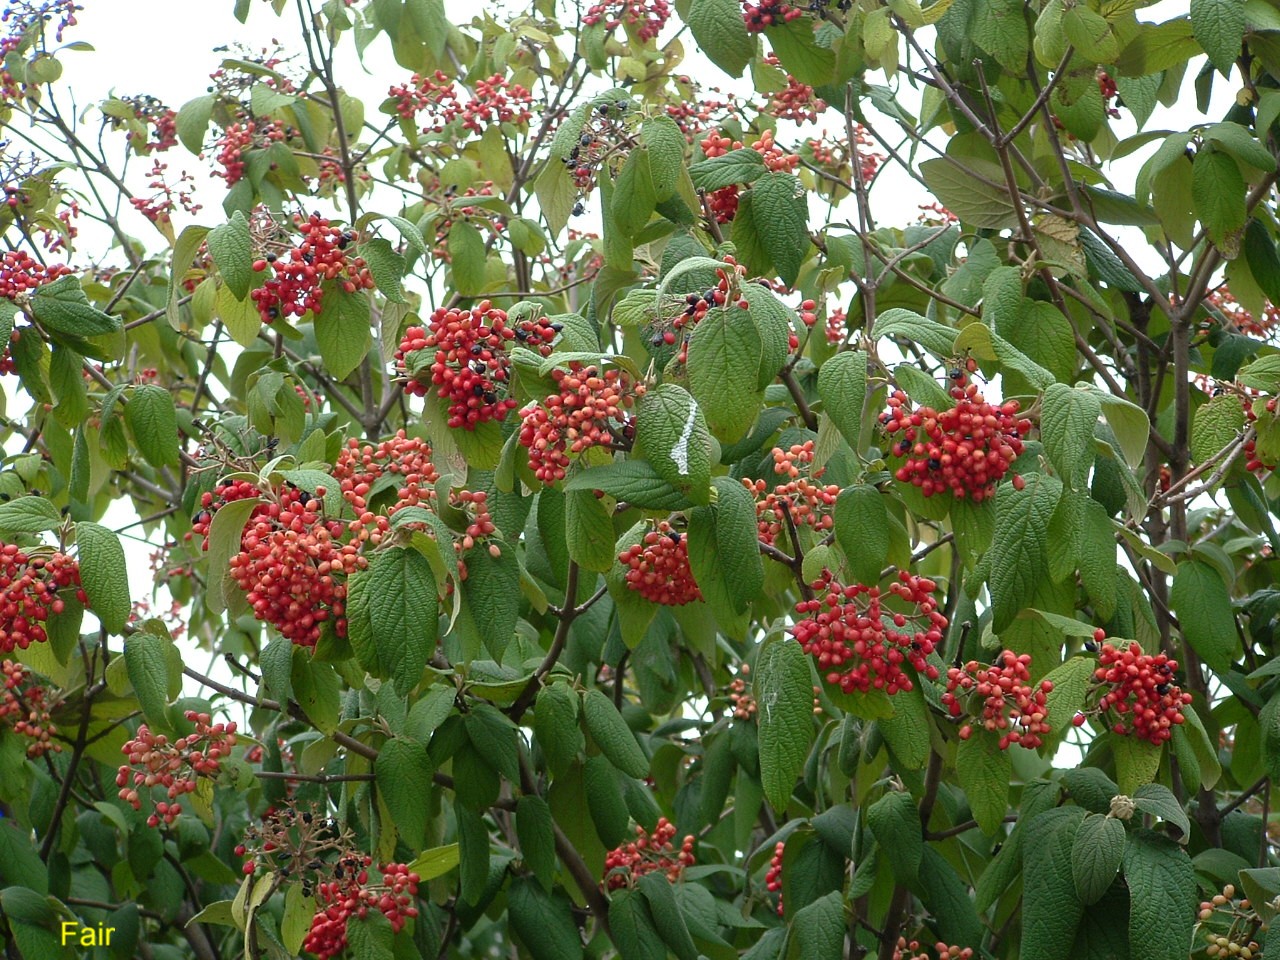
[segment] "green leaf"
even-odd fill
[[[309,651],[295,645],[293,653],[291,680],[297,702],[306,716],[322,733],[329,734],[336,730],[340,719],[341,697],[341,680],[331,664],[312,659]]]
[[[565,484],[564,492],[601,490],[615,499],[641,508],[662,510],[681,509],[691,505],[691,501],[659,476],[649,462],[640,460],[626,460],[590,468],[574,474]]]
[[[737,0],[692,0],[684,18],[697,42],[709,59],[732,77],[740,77],[756,49],[756,41],[746,30],[741,7]]]
[[[546,220],[551,238],[557,237],[566,225],[578,196],[577,187],[563,163],[548,160],[545,164],[534,185],[539,209]],[[562,131],[571,125],[567,122],[561,125]]]
[[[142,385],[134,387],[124,411],[124,418],[133,436],[136,446],[147,462],[156,467],[176,467],[179,462],[179,451],[176,409],[173,397],[166,389],[157,385]]]
[[[312,924],[317,907],[315,897],[306,893],[302,884],[294,883],[288,885],[281,923],[281,938],[286,950],[295,954],[299,952]]]
[[[885,794],[866,810],[867,825],[872,831],[881,849],[888,857],[896,879],[904,884],[917,881],[924,845],[919,814],[909,793],[892,791]]]
[[[726,579],[726,585],[731,596],[743,605],[756,599],[764,582],[763,562],[759,552],[757,517],[754,499],[741,483],[727,477],[716,477],[712,482],[718,493],[715,511],[715,536],[718,554],[724,566],[733,572]]]
[[[82,520],[76,524],[77,553],[82,583],[89,600],[89,605],[108,633],[121,634],[132,609],[132,605],[125,554],[117,534],[109,528]]]
[[[875,487],[864,484],[847,488],[840,493],[836,503],[834,522],[837,539],[844,550],[848,565],[858,583],[872,585],[879,583],[881,571],[887,561],[891,543],[890,518],[884,496]]]
[[[1119,39],[1106,19],[1085,6],[1077,5],[1066,10],[1063,15],[1062,24],[1067,38],[1080,54],[1094,63],[1107,64],[1114,62],[1120,53]]]
[[[615,767],[630,777],[642,779],[648,776],[650,764],[634,735],[609,697],[600,690],[592,687],[583,694],[582,708],[583,718],[594,742]]]
[[[533,725],[538,744],[554,776],[558,776],[565,772],[586,744],[579,723],[579,698],[563,683],[552,683],[542,688],[536,696]]]
[[[588,490],[575,490],[565,493],[565,532],[564,536],[569,558],[584,569],[607,574],[615,559],[614,547],[616,540],[611,512],[602,500]]]
[[[353,917],[349,919],[346,930],[349,949],[353,960],[394,960],[394,932],[389,920],[379,910],[368,910],[364,919]]]
[[[228,573],[231,558],[240,551],[245,527],[251,514],[263,502],[257,498],[247,498],[226,503],[215,512],[210,525],[207,555],[208,560],[207,571],[209,585],[205,592],[205,603],[209,611],[215,615],[220,613],[226,608],[226,590],[237,590]]]
[[[941,359],[947,359],[953,356],[957,332],[951,328],[906,309],[892,308],[884,312],[875,320],[870,336],[875,340],[892,337],[919,344]]]
[[[208,94],[193,99],[184,104],[178,111],[175,120],[176,133],[184,146],[193,154],[200,154],[204,148],[204,141],[214,105],[218,97],[213,94]]]
[[[43,896],[48,892],[48,878],[47,871],[27,831],[13,820],[0,824],[0,878],[6,885],[19,886],[33,891]]]
[[[1045,392],[1042,399],[1041,434],[1046,454],[1053,465],[1070,488],[1080,490],[1085,487],[1094,458],[1093,441],[1094,431],[1101,413],[1101,405],[1097,396],[1087,389],[1077,389],[1061,384],[1051,384]]]
[[[892,716],[883,718],[875,723],[892,750],[896,763],[895,769],[919,770],[924,768],[930,753],[930,735],[932,727],[928,711],[920,685],[916,684],[910,691],[898,691],[893,698],[894,712]]]
[[[1125,849],[1123,867],[1130,894],[1129,943],[1131,960],[1165,960],[1189,953],[1197,901],[1197,883],[1191,859],[1181,846],[1167,837],[1141,829],[1131,837]]]
[[[1185,639],[1211,669],[1221,672],[1229,670],[1234,659],[1238,641],[1230,595],[1222,576],[1214,566],[1199,560],[1189,560],[1179,563],[1170,592],[1169,602],[1177,616]]]
[[[641,146],[631,150],[618,176],[610,205],[612,223],[628,238],[635,237],[645,226],[653,213],[657,200],[652,177],[648,147]]]
[[[46,284],[39,286],[31,296],[31,308],[36,320],[50,331],[88,338],[121,331],[122,325],[120,318],[106,314],[90,304],[77,276],[67,275]]]
[[[401,254],[397,253],[387,239],[380,237],[375,237],[360,245],[359,253],[366,261],[371,275],[379,291],[392,303],[406,303],[401,290],[401,282],[406,270],[405,259]],[[511,223],[526,223],[517,219]]]
[[[344,380],[367,357],[371,344],[371,305],[367,292],[360,290],[350,294],[339,286],[333,285],[326,289],[320,313],[315,319],[315,335],[327,373],[337,380]]]
[[[426,662],[435,647],[438,634],[438,595],[436,582],[429,561],[416,550],[400,547],[375,552],[368,567],[353,574],[349,579],[349,638],[360,664],[375,677],[391,679],[399,696],[406,696],[421,679]]]
[[[1085,817],[1077,830],[1073,843],[1071,856],[1072,874],[1078,899],[1086,906],[1095,903],[1102,898],[1118,874],[1124,854],[1126,833],[1122,822],[1100,813],[1092,813]]]
[[[762,155],[756,150],[749,148],[738,148],[716,157],[702,160],[689,166],[689,173],[693,183],[698,189],[710,192],[735,184],[751,184],[767,172]]]
[[[553,893],[528,878],[519,877],[512,881],[507,897],[511,926],[534,960],[573,960],[584,956],[581,938],[572,911],[572,904],[562,892]]]
[[[1131,736],[1112,735],[1110,739],[1116,766],[1118,784],[1121,792],[1130,795],[1143,785],[1152,781],[1158,772],[1162,751],[1161,747],[1146,740]]]
[[[1245,181],[1234,158],[1221,150],[1201,148],[1193,161],[1192,199],[1195,212],[1215,246],[1239,250],[1239,239],[1232,236],[1246,225],[1247,219]]]
[[[662,871],[647,873],[637,884],[640,893],[646,900],[660,937],[679,960],[698,960],[699,952],[694,943],[673,891],[671,882]]]
[[[759,656],[754,676],[753,690],[758,707],[760,771],[765,797],[776,810],[785,810],[797,778],[806,761],[813,738],[813,685],[808,657],[798,643],[792,640],[777,640],[764,647]]]
[[[433,771],[425,744],[396,736],[383,745],[374,764],[375,781],[382,798],[393,818],[395,826],[404,842],[414,849],[420,849],[424,844],[428,810],[428,801],[432,786]]]
[[[856,450],[860,447],[863,409],[866,401],[867,369],[867,356],[862,350],[842,352],[830,358],[819,367],[817,385],[824,409],[847,442]]]
[[[182,672],[182,658],[169,636],[140,630],[126,639],[124,653],[127,674],[136,694],[145,719],[154,728],[165,729],[169,726],[165,712],[167,705],[181,692]]]
[[[62,518],[58,510],[50,501],[43,497],[28,495],[0,503],[0,531],[10,534],[21,533],[39,533],[54,530],[61,526]]]
[[[976,45],[992,55],[1006,69],[1017,72],[1025,70],[1027,57],[1030,47],[1028,28],[1021,3],[1016,0],[996,0],[983,5],[981,12],[976,14],[969,23],[970,29],[968,36]],[[950,204],[943,201],[951,210]]]
[[[810,248],[807,223],[808,215],[806,194],[797,177],[788,173],[770,172],[761,176],[751,188],[753,213],[761,242],[770,250],[779,277],[790,287],[794,284],[801,265]]]
[[[515,631],[519,615],[520,593],[520,569],[514,548],[494,539],[488,543],[497,547],[501,551],[496,558],[484,544],[464,554],[467,564],[467,578],[464,589],[464,599],[485,644],[494,659],[500,661]]]
[[[985,834],[994,835],[1000,830],[1008,805],[1008,788],[1013,773],[1008,751],[1000,749],[998,735],[977,727],[968,739],[960,740],[957,746],[956,767],[959,782],[975,819]]]
[[[556,862],[554,828],[551,812],[545,800],[535,795],[524,795],[518,800],[516,808],[516,831],[521,855],[525,863],[546,890],[552,890]]]
[[[1076,893],[1072,860],[1075,838],[1086,811],[1078,807],[1058,807],[1037,815],[1026,825],[1022,843],[1024,878],[1024,902],[1022,916],[1022,953],[1028,957],[1062,957],[1065,946],[1072,943],[1084,908]]]
[[[756,420],[762,398],[755,387],[763,350],[763,344],[757,328],[746,311],[734,308],[714,308],[700,321],[689,340],[687,358],[690,391],[702,410],[711,433],[723,444],[731,443],[742,437]]]
[[[1017,222],[1015,207],[1004,187],[992,185],[1005,183],[1003,171],[994,163],[973,157],[966,157],[961,160],[938,157],[920,162],[920,171],[930,191],[965,224],[970,226],[1003,229],[1015,226]]]
[[[408,865],[411,872],[417,872],[423,881],[431,880],[445,875],[458,866],[460,859],[459,845],[455,842],[424,851]]]
[[[1193,461],[1197,464],[1205,463],[1225,449],[1245,428],[1245,413],[1239,398],[1232,394],[1224,394],[1210,399],[1194,410],[1190,442],[1190,449]]]
[[[450,260],[453,285],[459,294],[466,297],[478,296],[486,287],[486,268],[487,254],[484,241],[478,229],[468,221],[455,221],[450,228],[447,243]]]
[[[1201,48],[1194,36],[1192,25],[1186,17],[1179,17],[1154,26],[1147,25],[1136,33],[1122,51],[1117,63],[1117,68],[1121,74],[1131,77],[1143,77],[1180,65],[1201,52]]]
[[[1103,415],[1114,433],[1126,462],[1135,470],[1140,466],[1144,459],[1150,432],[1150,421],[1142,408],[1121,397],[1099,390],[1097,394],[1099,398]]]
[[[1132,796],[1137,809],[1149,815],[1157,817],[1178,828],[1182,837],[1190,836],[1190,824],[1187,814],[1171,790],[1162,784],[1150,783],[1140,787]]]
[[[1207,55],[1210,61],[1224,76],[1228,76],[1237,58],[1241,56],[1243,40],[1246,28],[1245,4],[1239,0],[1190,0],[1190,19],[1195,38]]]
[[[685,158],[686,142],[683,134],[674,120],[664,115],[646,118],[641,128],[641,142],[648,147],[650,172],[652,177],[655,200],[659,203],[666,201],[676,192]]]
[[[218,226],[208,233],[207,240],[209,252],[225,284],[236,300],[244,300],[248,295],[253,279],[253,255],[252,240],[248,223],[243,213],[236,211],[228,223]]]
[[[680,386],[673,384],[662,384],[645,394],[638,406],[636,417],[636,440],[646,459],[662,479],[687,496],[692,503],[703,504],[709,502],[711,438],[702,412],[692,396]]]
[[[988,582],[992,598],[992,629],[998,633],[1007,628],[1019,611],[1029,603],[1039,583],[1047,574],[1047,529],[1062,493],[1062,485],[1057,479],[1041,474],[1029,476],[1025,490],[1001,489],[996,499],[996,528],[990,553],[990,574]]]
[[[668,954],[645,899],[637,892],[625,888],[612,893],[609,905],[609,926],[613,941],[621,960],[667,960]]]
[[[844,905],[841,890],[833,890],[798,911],[794,918],[792,927],[799,958],[806,960],[840,960],[844,955],[844,940],[846,928]]]

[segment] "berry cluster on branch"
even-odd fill
[[[633,545],[619,555],[618,560],[624,568],[627,587],[654,603],[670,606],[678,606],[703,599],[702,594],[693,576],[689,562],[687,541],[682,533],[674,529],[667,520],[658,523],[656,528],[645,533],[641,543]]]
[[[157,801],[147,821],[148,826],[155,827],[162,823],[171,824],[182,811],[180,800],[184,794],[194,792],[199,777],[214,778],[220,773],[220,760],[228,755],[237,742],[235,722],[213,723],[209,714],[189,710],[183,715],[196,726],[192,734],[170,741],[166,735],[153,733],[145,723],[140,726],[134,738],[120,748],[128,762],[119,768],[116,779],[120,799],[140,811],[144,797],[150,799],[151,788],[159,786],[167,791],[168,800]]]
[[[3,698],[0,702],[0,721],[16,734],[31,740],[26,749],[28,759],[36,759],[48,753],[60,753],[63,746],[52,738],[58,734],[58,729],[51,719],[48,691],[44,685],[34,681],[31,671],[22,664],[6,659],[0,662],[0,673],[4,679]]]
[[[839,687],[846,693],[882,690],[889,695],[913,689],[913,681],[904,664],[932,680],[939,677],[939,669],[927,660],[941,640],[948,623],[933,595],[938,585],[932,580],[902,571],[884,594],[877,585],[839,584],[827,571],[811,585],[816,598],[796,603],[796,613],[805,617],[788,629],[807,653],[814,657],[827,683]]]
[[[597,446],[609,447],[618,442],[630,442],[634,435],[634,416],[629,412],[645,391],[644,384],[634,382],[625,371],[615,368],[601,371],[596,367],[570,363],[568,370],[556,368],[551,373],[559,392],[547,396],[541,404],[532,404],[522,411],[518,442],[528,449],[528,465],[538,479],[546,483],[554,483],[564,477],[573,457]]]
[[[651,836],[640,824],[635,827],[636,839],[609,851],[605,860],[605,882],[607,889],[612,890],[633,886],[643,875],[662,870],[673,883],[679,880],[685,867],[695,864],[694,850],[695,840],[692,835],[685,836],[677,852],[672,843],[677,830],[674,825],[663,816],[658,821]]]
[[[953,407],[940,412],[927,405],[912,411],[909,396],[899,389],[887,400],[889,408],[879,419],[886,436],[902,435],[891,447],[892,455],[906,460],[895,472],[896,479],[918,487],[925,498],[950,491],[958,499],[968,498],[977,503],[989,498],[1024,448],[1023,439],[1032,426],[1030,420],[1018,417],[1019,403],[1011,400],[999,405],[989,403],[963,370],[956,368],[951,371]]]
[[[974,661],[948,669],[946,690],[940,701],[953,718],[970,716],[972,707],[981,704],[979,722],[984,729],[999,735],[999,748],[1003,750],[1014,744],[1033,749],[1042,745],[1042,736],[1052,731],[1047,719],[1047,695],[1053,688],[1052,681],[1044,680],[1037,685],[1030,684],[1030,655],[1004,651],[995,663],[989,666]],[[969,739],[974,726],[967,721],[959,730],[960,739]]]
[[[0,543],[0,652],[8,653],[48,639],[45,625],[51,615],[60,614],[66,606],[65,594],[70,594],[85,607],[89,606],[88,598],[82,586],[78,561],[60,551],[27,553],[15,544]]]
[[[272,275],[260,286],[249,292],[264,323],[271,323],[279,317],[302,317],[308,313],[320,314],[325,296],[324,282],[330,282],[347,293],[374,288],[374,281],[363,258],[350,256],[345,249],[357,238],[353,232],[331,224],[326,218],[313,214],[304,222],[299,216],[294,220],[302,234],[301,239],[282,256],[273,251],[252,264],[256,272],[272,271]]]
[[[1184,692],[1173,680],[1179,664],[1162,653],[1147,655],[1136,641],[1121,647],[1108,643],[1103,644],[1099,652],[1099,666],[1095,671],[1095,680],[1106,688],[1097,705],[1098,712],[1107,717],[1112,732],[1120,736],[1131,735],[1159,746],[1172,737],[1172,727],[1185,722],[1184,708],[1192,702],[1192,695]]]

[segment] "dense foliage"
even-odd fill
[[[5,454],[0,480],[0,932],[8,960],[520,957],[1128,960],[1280,956],[1280,875],[1271,781],[1280,774],[1276,466],[1280,459],[1279,298],[1280,8],[1267,0],[1196,0],[1165,23],[1145,22],[1142,0],[813,0],[607,0],[583,10],[550,0],[453,24],[440,0],[236,2],[249,37],[297,31],[298,47],[212,58],[209,92],[178,107],[159,90],[69,108],[61,62],[85,55],[72,0],[50,0],[5,9],[0,289]],[[357,100],[339,68],[358,54],[386,97]],[[113,929],[110,944],[64,937],[68,921]],[[137,550],[152,552],[153,585],[125,573]],[[1145,129],[1159,105],[1176,105],[1179,130]]]

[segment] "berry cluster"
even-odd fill
[[[671,606],[678,606],[702,599],[702,594],[693,576],[689,563],[687,542],[681,533],[673,529],[667,520],[658,522],[657,528],[646,533],[641,543],[633,545],[619,555],[618,560],[626,568],[625,577],[628,588],[655,603]]]
[[[787,87],[773,93],[765,109],[773,118],[790,120],[798,124],[805,123],[815,123],[820,115],[827,110],[827,102],[814,94],[814,87],[798,82],[793,75],[787,74]],[[775,61],[777,55],[771,55]]]
[[[679,880],[685,867],[694,865],[694,836],[685,836],[678,854],[672,844],[676,831],[675,825],[662,816],[658,821],[652,836],[641,826],[636,825],[636,839],[608,852],[605,862],[605,880],[607,889],[612,890],[631,886],[644,875],[659,870],[664,871],[673,883]]]
[[[927,950],[920,942],[914,939],[908,941],[906,937],[899,937],[896,949],[893,954],[893,960],[930,960]],[[936,942],[933,947],[937,960],[971,960],[974,956],[974,951],[967,947],[963,948],[941,942]]]
[[[757,499],[758,535],[763,543],[774,545],[787,528],[788,521],[797,526],[807,526],[815,531],[824,533],[832,528],[834,521],[834,506],[841,489],[836,484],[818,485],[813,479],[821,476],[825,470],[809,471],[814,455],[814,440],[792,445],[787,451],[774,447],[771,453],[774,463],[774,473],[784,479],[770,491],[765,480],[744,478],[742,482]]]
[[[1280,309],[1269,301],[1265,301],[1262,316],[1257,316],[1243,307],[1226,286],[1224,286],[1208,295],[1207,302],[1218,310],[1241,333],[1252,336],[1266,338],[1280,326]]]
[[[158,786],[167,789],[168,801],[158,801],[147,821],[148,826],[155,827],[162,823],[171,824],[181,812],[180,796],[195,791],[198,777],[216,777],[220,770],[220,760],[228,755],[237,742],[235,722],[213,724],[210,714],[187,710],[184,717],[196,726],[193,733],[170,742],[165,735],[152,733],[146,724],[140,725],[136,735],[120,749],[129,761],[120,767],[116,779],[120,798],[137,810],[141,809],[143,793],[149,795],[151,788]]]
[[[942,204],[936,201],[926,204],[918,204],[919,213],[916,220],[921,224],[939,227],[952,225],[959,222],[959,218]]]
[[[380,911],[390,922],[393,932],[400,933],[409,919],[419,914],[414,903],[421,877],[401,862],[378,866],[382,877],[379,883],[370,885],[368,870],[372,859],[365,856],[354,872],[350,871],[342,878],[320,883],[316,889],[320,907],[313,918],[311,927],[303,943],[303,950],[325,960],[340,954],[347,947],[347,924],[352,915],[362,920],[373,910]]]
[[[741,116],[744,104],[732,94],[715,87],[711,88],[711,92],[728,96],[727,100],[703,98],[699,95],[697,86],[689,76],[682,75],[675,78],[676,92],[675,102],[665,104],[665,110],[668,116],[677,122],[688,143],[692,144],[709,129],[732,117]]]
[[[401,429],[394,437],[374,444],[361,442],[350,437],[338,457],[332,472],[343,498],[351,507],[356,517],[348,527],[357,540],[369,540],[376,545],[389,527],[388,516],[403,508],[433,502],[436,498],[435,484],[440,478],[431,458],[431,448],[425,440],[409,436]],[[387,516],[379,516],[369,509],[369,500],[383,490],[395,490],[395,499],[387,511]]]
[[[757,712],[757,703],[755,697],[746,689],[750,671],[750,665],[743,663],[740,669],[740,675],[732,680],[729,686],[728,698],[732,706],[733,715],[737,720],[753,721]]]
[[[463,129],[479,134],[483,133],[484,125],[496,122],[524,125],[532,118],[533,95],[522,85],[512,83],[497,73],[476,82],[471,100],[463,104],[454,83],[443,71],[438,70],[429,78],[415,73],[406,84],[392,86],[389,90],[395,112],[404,120],[413,122],[420,112],[429,111],[430,124],[422,129],[424,133],[440,133],[453,121],[461,118]]]
[[[71,590],[82,605],[88,606],[88,599],[82,587],[78,562],[60,551],[29,555],[14,544],[0,543],[0,652],[6,653],[48,640],[44,625],[50,616],[61,613],[66,605],[60,593],[65,590]]]
[[[1192,702],[1191,695],[1183,692],[1173,679],[1178,665],[1163,653],[1152,655],[1144,653],[1138,643],[1132,642],[1124,649],[1108,643],[1101,646],[1095,679],[1108,688],[1098,703],[1097,710],[1101,713],[1112,712],[1111,730],[1118,735],[1132,735],[1158,745],[1171,738],[1173,726],[1184,723],[1183,708]]]
[[[1276,465],[1272,463],[1265,462],[1259,455],[1257,449],[1257,441],[1256,436],[1245,442],[1242,449],[1246,470],[1258,474],[1274,470]],[[1258,414],[1254,407],[1255,399],[1249,396],[1241,396],[1246,419],[1250,423],[1255,423],[1258,419]],[[1264,401],[1263,408],[1266,414],[1274,421],[1280,405],[1274,396]]]
[[[802,16],[805,11],[801,8],[792,6],[782,0],[759,0],[758,4],[743,0],[744,9],[743,16],[748,32],[756,33],[763,32],[769,27],[790,22]]]
[[[1031,686],[1029,668],[1031,658],[1028,654],[1017,655],[1010,651],[1004,651],[996,663],[989,666],[970,661],[961,668],[953,667],[948,670],[946,691],[940,700],[954,718],[970,715],[976,697],[981,706],[980,723],[983,728],[999,735],[999,748],[1003,750],[1016,743],[1032,750],[1042,745],[1042,735],[1052,731],[1047,719],[1047,695],[1053,688],[1052,681],[1044,680],[1037,686]],[[974,727],[967,721],[959,730],[960,739],[969,739]]]
[[[732,254],[723,258],[723,266],[716,269],[717,283],[706,290],[672,298],[672,305],[676,311],[673,315],[665,313],[646,329],[652,347],[656,350],[664,346],[680,345],[675,359],[679,364],[687,361],[688,336],[712,308],[727,306],[731,302],[741,309],[749,309],[749,302],[742,296],[741,288],[746,272],[745,267],[738,264]]]
[[[324,294],[323,282],[332,281],[348,293],[374,288],[374,281],[363,257],[350,257],[345,250],[356,238],[353,232],[331,225],[330,221],[313,213],[305,222],[295,215],[295,223],[302,232],[302,239],[282,257],[272,252],[254,262],[253,269],[260,273],[272,267],[272,276],[250,293],[264,323],[271,323],[280,316],[300,318],[309,312],[319,314],[322,310]]]
[[[1247,898],[1237,898],[1234,885],[1228,884],[1208,900],[1200,902],[1197,917],[1197,927],[1207,944],[1203,950],[1208,958],[1238,958],[1244,960],[1263,957],[1264,953],[1255,938],[1268,926]]]
[[[606,0],[589,8],[583,19],[584,25],[595,25],[603,22],[607,31],[612,31],[625,22],[629,27],[634,28],[637,39],[642,43],[658,36],[670,16],[670,7],[666,0]]]
[[[26,752],[29,759],[36,759],[49,752],[57,753],[62,751],[62,745],[52,739],[59,730],[51,720],[46,687],[33,681],[31,671],[20,663],[6,659],[0,662],[0,673],[4,678],[3,699],[0,703],[0,721],[10,726],[13,732],[30,739]]]
[[[901,571],[898,580],[890,584],[887,593],[906,607],[908,612],[896,612],[886,605],[879,587],[859,584],[841,585],[827,572],[813,584],[815,599],[797,602],[796,613],[807,616],[788,629],[807,653],[814,657],[827,683],[839,686],[845,693],[882,689],[889,695],[914,688],[912,679],[903,667],[904,661],[931,680],[939,677],[939,670],[926,660],[940,642],[948,622],[933,596],[936,582]]]
[[[296,488],[285,487],[257,509],[242,534],[241,551],[230,560],[229,574],[246,596],[256,618],[270,624],[295,644],[311,647],[318,643],[324,624],[331,620],[338,636],[345,636],[346,576],[368,564],[357,543],[343,543],[344,526],[340,521],[325,518],[322,501]]]
[[[72,272],[68,267],[61,265],[46,266],[23,251],[19,250],[9,250],[0,255],[0,297],[10,300],[16,300],[22,295],[30,293],[40,287]]]
[[[826,318],[825,335],[829,344],[839,344],[844,342],[848,336],[850,331],[847,325],[847,314],[843,309],[837,307],[828,313]]]
[[[213,176],[224,179],[228,187],[235,185],[244,177],[247,165],[247,154],[252,150],[264,149],[275,143],[283,143],[293,138],[295,132],[286,126],[268,119],[260,118],[242,120],[230,123],[216,143],[216,154],[214,159],[223,169],[213,171]]]
[[[627,99],[614,102],[601,102],[595,105],[577,134],[577,138],[570,150],[561,160],[571,176],[580,194],[584,195],[593,189],[596,169],[606,158],[618,156],[618,144],[627,138],[626,121],[631,105]],[[586,211],[580,199],[572,211],[576,217]]]
[[[628,411],[645,392],[644,385],[633,381],[625,371],[613,367],[602,372],[594,366],[583,367],[580,363],[571,363],[569,371],[557,368],[551,372],[559,391],[545,398],[542,404],[531,405],[523,410],[518,442],[529,450],[528,466],[543,483],[553,483],[563,478],[571,461],[570,455],[578,455],[591,448],[629,442],[634,434],[633,418]]]
[[[1107,116],[1118,119],[1120,115],[1118,107],[1121,103],[1118,98],[1118,87],[1115,80],[1105,71],[1099,70],[1097,74],[1097,82],[1104,101],[1104,111]]]
[[[510,323],[506,313],[485,300],[468,310],[439,308],[432,315],[427,327],[409,327],[396,354],[398,370],[408,377],[405,388],[408,394],[424,396],[433,385],[439,397],[448,401],[448,427],[474,430],[478,424],[492,420],[501,421],[518,403],[507,395],[510,375],[509,347],[513,339],[544,356],[550,354],[552,340],[562,327],[542,317]]]
[[[167,107],[152,95],[123,98],[133,108],[135,119],[141,122],[148,129],[141,133],[135,129],[131,129],[127,136],[130,147],[144,154],[167,151],[178,143],[176,124],[176,111]]]
[[[913,412],[907,394],[896,390],[888,400],[889,410],[879,416],[886,435],[903,434],[891,449],[894,456],[907,458],[894,474],[899,481],[913,483],[927,497],[951,491],[958,500],[967,497],[978,503],[990,497],[1024,447],[1023,440],[1032,423],[1016,415],[1020,405],[1014,400],[997,406],[988,402],[961,369],[950,371],[954,386],[949,390],[956,406],[940,412],[926,405]]]
[[[129,198],[131,205],[146,218],[157,224],[168,224],[175,209],[179,206],[187,213],[195,215],[203,206],[194,201],[194,177],[185,171],[180,174],[176,182],[170,183],[166,173],[168,166],[157,159],[148,175],[152,177],[147,186],[154,192],[148,197],[137,196]]]
[[[782,890],[782,871],[785,843],[780,841],[775,844],[774,852],[771,858],[765,881],[767,890],[779,894],[776,909],[778,916],[784,916],[784,906]]]

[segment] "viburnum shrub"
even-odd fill
[[[672,527],[671,523],[663,519],[653,528],[644,533],[640,543],[633,544],[618,555],[618,561],[625,569],[624,577],[627,588],[654,603],[675,607],[701,600],[702,594],[693,576],[689,561],[687,540],[682,532]]]
[[[632,886],[642,877],[652,872],[662,871],[673,884],[679,880],[685,868],[695,864],[695,838],[689,834],[684,837],[678,850],[671,844],[676,835],[676,826],[664,817],[660,817],[651,835],[641,824],[635,827],[635,839],[608,852],[605,858],[605,885],[609,890]]]
[[[937,679],[940,670],[929,659],[948,624],[933,595],[938,586],[934,581],[902,571],[883,593],[878,585],[841,584],[827,571],[810,585],[815,598],[796,603],[797,623],[788,629],[803,649],[815,659],[819,674],[830,684],[846,692],[880,690],[890,695],[914,689],[914,681],[903,664],[931,680]]]
[[[1053,683],[1045,679],[1034,685],[1030,682],[1031,655],[1003,651],[996,663],[988,666],[972,661],[948,669],[946,691],[939,700],[954,718],[969,717],[970,704],[975,702],[982,708],[977,718],[982,728],[999,735],[998,747],[1003,750],[1014,744],[1033,749],[1043,744],[1042,735],[1052,732],[1047,717],[1047,694],[1053,690]],[[957,733],[963,740],[972,736],[973,726],[967,720]]]
[[[367,0],[161,4],[145,45],[119,42],[73,0],[11,0],[0,9],[0,604],[0,952],[9,960],[68,957],[57,923],[114,930],[102,956],[244,960],[624,960],[663,956],[761,960],[1190,960],[1267,957],[1280,893],[1278,600],[1280,204],[1280,60],[1267,4],[1206,0],[1183,4],[801,0],[529,0],[473,5]]]
[[[998,405],[986,401],[976,384],[969,382],[967,373],[959,368],[952,368],[950,395],[956,405],[944,411],[925,405],[913,410],[909,395],[898,389],[888,399],[889,409],[879,418],[887,438],[901,433],[901,439],[893,442],[891,453],[906,460],[895,472],[896,479],[916,485],[925,497],[950,491],[957,498],[968,498],[976,503],[990,497],[1024,447],[1023,439],[1032,426],[1030,419],[1017,416],[1019,405],[1015,399]]]
[[[183,795],[195,792],[199,777],[212,778],[219,774],[222,760],[237,743],[236,721],[214,723],[209,714],[189,710],[183,715],[195,728],[191,734],[171,739],[163,733],[153,733],[146,724],[139,726],[136,737],[120,747],[128,762],[120,766],[116,778],[120,799],[137,810],[142,808],[143,799],[150,800],[153,788],[158,787],[166,791],[168,800],[154,801],[154,812],[147,817],[147,826],[156,827],[161,823],[172,824],[183,810],[180,801]]]

